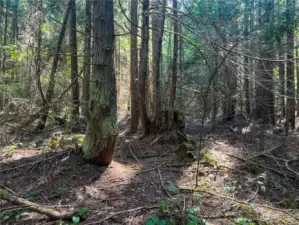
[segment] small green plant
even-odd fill
[[[60,187],[56,189],[56,192],[60,193],[69,192],[70,193],[74,191],[75,190],[68,188],[64,188]]]
[[[177,191],[175,187],[173,186],[168,186],[167,189],[169,192],[174,193]]]
[[[21,210],[13,210],[15,211],[0,212],[0,221],[5,221],[13,219],[18,219],[22,217],[24,217],[30,214],[26,212]]]
[[[176,198],[167,201],[163,200],[162,199],[159,203],[159,212],[160,212],[159,216],[154,216],[150,218],[149,219],[146,224],[147,225],[173,225],[177,224],[198,225],[203,225],[202,220],[201,220],[195,215],[200,211],[200,207],[193,207],[189,208],[185,206],[186,199],[184,198]],[[200,200],[196,198],[196,204],[200,206]]]
[[[224,185],[223,190],[227,192],[231,192],[231,193],[235,191],[236,189],[236,187],[232,185],[233,186],[225,186]]]
[[[78,224],[80,221],[80,217],[78,216],[74,216],[72,217],[72,221],[74,224]]]
[[[16,148],[18,147],[14,146],[10,146],[10,147],[7,153],[7,155],[10,159],[12,157],[14,153]]]
[[[80,208],[79,215],[81,216],[85,216],[87,214],[88,210],[85,208]]]
[[[37,199],[36,195],[41,191],[36,190],[32,190],[34,191],[30,191],[26,196],[25,199],[29,201],[33,202],[37,200],[36,197]]]
[[[236,224],[239,225],[256,225],[253,221],[252,223],[249,219],[242,217],[238,217],[240,218],[235,219]]]

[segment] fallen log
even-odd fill
[[[45,215],[52,219],[58,220],[60,219],[71,220],[74,215],[78,215],[79,213],[75,211],[71,212],[62,213],[50,208],[45,207],[40,205],[36,203],[31,202],[25,199],[21,198],[18,197],[9,193],[4,189],[0,188],[0,199],[5,200],[14,204],[18,205],[23,206],[30,211]]]

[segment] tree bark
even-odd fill
[[[42,15],[39,19],[38,24],[37,34],[36,38],[37,42],[36,55],[35,66],[36,64],[36,70],[35,75],[36,85],[41,97],[43,104],[46,105],[47,103],[44,93],[42,89],[40,77],[41,75],[41,59],[42,61],[41,55],[42,37],[42,33],[43,17]],[[43,10],[43,0],[39,0],[39,10],[42,14]]]
[[[297,117],[299,117],[299,42],[297,42],[296,54],[297,62],[296,60],[296,65],[297,81]]]
[[[85,13],[84,26],[85,26],[84,47],[84,68],[83,89],[83,94],[82,99],[83,97],[82,108],[82,115],[84,115],[86,121],[87,119],[86,114],[88,111],[88,107],[90,95],[90,74],[91,54],[91,12],[92,0],[86,0]]]
[[[247,115],[250,115],[250,95],[249,76],[249,59],[246,55],[244,58],[244,80],[245,98],[245,108]],[[248,36],[249,32],[249,15],[250,5],[249,0],[245,0],[245,4],[244,21],[244,35],[247,36]],[[245,44],[245,48],[247,49],[248,48],[248,44]]]
[[[6,46],[7,44],[7,37],[8,21],[8,12],[9,4],[9,0],[6,0],[5,9],[4,30],[3,45]],[[4,80],[6,80],[5,77],[5,66],[6,56],[5,49],[3,49],[3,61],[2,68],[4,79]],[[6,83],[8,82],[4,81],[4,83]]]
[[[294,60],[293,62],[294,54],[294,30],[295,26],[294,25],[295,21],[294,18],[295,8],[294,1],[292,0],[286,0],[286,20],[287,26],[286,30],[287,42],[287,87],[286,96],[287,94],[286,116],[286,124],[285,122],[286,135],[288,134],[289,130],[289,126],[290,124],[292,130],[296,129],[295,128],[295,110],[296,104],[295,100],[294,71]]]
[[[143,127],[144,135],[148,135],[150,131],[150,121],[148,117],[147,110],[146,88],[146,85],[148,81],[148,61],[149,39],[149,16],[148,12],[149,6],[149,0],[145,0],[143,1],[142,10],[142,40],[140,52],[139,76],[139,99],[140,113],[142,125]]]
[[[157,120],[159,112],[161,109],[161,89],[160,80],[161,68],[160,64],[161,62],[163,34],[164,28],[166,5],[166,0],[163,0],[162,7],[162,9],[158,9],[152,13],[152,27],[154,28],[152,31],[152,62],[153,84],[153,99],[155,116],[156,120],[156,124],[160,123]],[[159,4],[159,1],[157,0],[154,3],[156,8]]]
[[[173,48],[173,52],[172,71],[172,81],[171,85],[170,98],[169,107],[172,111],[174,108],[174,106],[176,98],[177,77],[177,70],[178,52],[178,19],[177,4],[177,0],[173,0],[173,4],[174,12],[173,10],[174,22],[173,20],[174,28],[174,33]]]
[[[270,123],[274,125],[275,123],[275,114],[274,110],[275,104],[273,82],[273,63],[269,61],[266,62],[262,61],[258,61],[258,68],[259,72],[257,79],[256,87],[257,91],[256,100],[256,109],[257,117],[261,118],[265,123]],[[273,38],[273,34],[274,12],[273,13],[274,8],[274,4],[272,0],[267,0],[264,5],[265,9],[265,15],[261,18],[261,12],[262,8],[259,9],[259,20],[258,22],[260,25],[266,22],[268,23],[266,30],[262,34],[260,39],[262,44],[264,43],[265,48],[262,48],[260,52],[261,58],[273,58],[273,42],[274,44]],[[263,7],[260,2],[259,7]]]
[[[279,62],[279,74],[280,84],[279,88],[280,100],[280,116],[281,118],[285,117],[286,110],[285,109],[285,62]],[[280,47],[279,52],[279,58],[284,61],[285,57],[284,49],[281,47]],[[281,41],[280,44],[282,43]]]
[[[65,12],[62,26],[59,34],[58,41],[56,49],[56,53],[53,60],[51,72],[49,78],[49,83],[48,88],[46,94],[47,105],[43,105],[44,109],[40,118],[37,125],[36,130],[41,130],[45,127],[49,112],[50,108],[50,104],[52,100],[54,91],[55,83],[55,76],[57,69],[59,59],[60,51],[61,53],[62,44],[64,37],[66,29],[67,22],[69,17],[72,6],[72,0],[68,0],[67,5],[66,11]]]
[[[73,82],[73,84],[71,94],[71,119],[70,123],[71,129],[73,132],[77,132],[80,130],[79,113],[79,91],[78,70],[78,63],[77,50],[76,19],[76,0],[72,0],[72,8],[70,14],[70,18],[69,25],[70,23],[69,36],[70,45],[71,63],[71,82]]]
[[[138,74],[138,49],[137,44],[138,22],[138,0],[131,0],[131,35],[130,56],[130,90],[131,100],[130,98],[131,104],[130,110],[131,112],[131,117],[130,132],[134,133],[137,131],[138,127],[139,116],[138,105],[138,90],[137,86]]]
[[[103,1],[93,1],[93,35],[95,36],[93,40],[93,69],[92,80],[93,80],[88,113],[88,122],[86,134],[82,148],[84,158],[98,165],[109,165],[113,158],[117,135],[117,111],[116,88],[116,81],[113,56],[115,44],[113,6],[113,0],[107,0]]]

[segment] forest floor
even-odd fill
[[[204,141],[199,162],[191,155],[184,157],[176,155],[177,146],[170,143],[160,143],[155,135],[139,140],[140,133],[133,136],[127,135],[128,121],[120,123],[120,133],[114,160],[109,167],[99,167],[87,163],[72,147],[67,149],[59,143],[70,138],[74,141],[74,135],[61,133],[54,129],[51,134],[34,136],[34,144],[23,136],[22,143],[4,147],[0,153],[1,168],[0,173],[1,181],[0,186],[15,195],[62,212],[69,212],[75,209],[83,209],[86,218],[78,224],[168,224],[164,221],[175,221],[177,225],[194,224],[226,225],[233,224],[243,225],[286,224],[299,224],[299,139],[297,134],[286,137],[281,135],[270,127],[264,127],[256,122],[241,122],[233,124],[228,130],[228,124],[219,124],[214,133],[210,135],[208,124],[204,130]],[[28,211],[25,207],[14,205],[2,200],[0,204],[0,214],[1,224],[72,224],[72,222],[49,220],[46,216]],[[199,139],[201,127],[199,122],[193,121],[187,124],[187,136]],[[199,167],[198,187],[195,189],[197,162]],[[82,142],[82,137],[78,134],[75,138],[77,142]],[[203,223],[199,223],[197,218],[201,219]]]

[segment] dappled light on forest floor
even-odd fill
[[[141,140],[136,136],[131,136],[123,133],[118,142],[114,161],[107,167],[100,167],[87,163],[73,150],[59,150],[59,143],[52,149],[46,152],[18,147],[12,151],[11,156],[7,155],[1,158],[1,165],[2,188],[6,188],[21,197],[64,212],[85,208],[89,211],[83,224],[96,223],[101,220],[105,224],[117,223],[124,224],[144,224],[151,218],[157,216],[161,219],[176,220],[183,224],[190,219],[189,213],[212,224],[218,225],[234,223],[236,219],[263,222],[271,224],[296,224],[296,209],[299,205],[299,191],[296,179],[299,167],[297,146],[299,142],[296,138],[289,137],[286,141],[283,137],[271,135],[261,129],[254,134],[248,133],[243,135],[236,132],[234,135],[222,133],[209,134],[204,137],[203,148],[200,153],[198,181],[199,186],[195,187],[197,164],[196,154],[177,155],[176,151],[178,147],[168,142],[155,142],[157,136],[150,136]],[[27,224],[46,223],[46,218],[36,213],[30,213],[29,217],[24,217],[22,221],[14,220],[16,224]],[[2,203],[0,209],[5,210],[12,206],[7,203]],[[193,131],[191,140],[196,140],[197,133]],[[55,140],[68,140],[69,134],[65,134],[66,139],[61,137]],[[283,160],[290,160],[287,168]],[[108,214],[112,218],[105,219]],[[126,129],[125,123],[121,129]],[[44,143],[51,144],[51,140]]]

